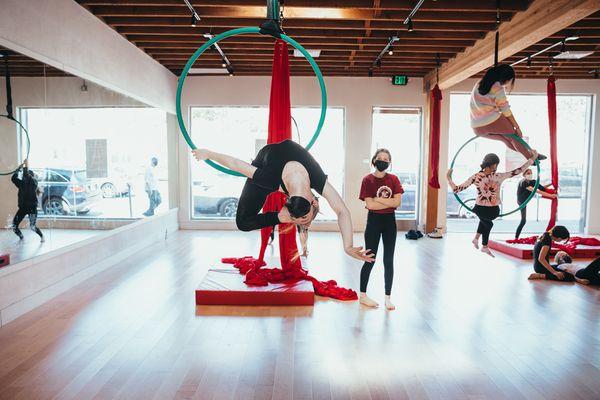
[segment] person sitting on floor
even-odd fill
[[[570,282],[574,281],[574,276],[569,273],[558,270],[556,265],[551,265],[549,261],[551,247],[553,242],[565,242],[569,240],[570,234],[567,228],[563,226],[557,225],[550,230],[542,234],[538,239],[535,244],[533,252],[534,258],[534,273],[531,274],[528,279],[532,280],[537,279],[543,279]]]

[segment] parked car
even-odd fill
[[[205,181],[193,181],[193,206],[195,214],[212,215],[222,217],[233,218],[236,216],[238,204],[238,198],[244,184],[245,180],[238,177],[228,176],[223,174],[218,181],[213,183]]]
[[[99,178],[89,179],[88,182],[95,183],[100,190],[103,198],[112,198],[119,197],[127,195],[132,185],[131,180],[124,176],[114,175],[103,178]]]
[[[92,204],[98,199],[100,192],[96,184],[88,184],[85,170],[80,170],[49,168],[43,169],[31,169],[36,175],[40,191],[39,207],[45,215],[83,215],[89,212]]]

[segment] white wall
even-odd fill
[[[588,197],[586,215],[586,233],[593,234],[600,234],[600,192],[600,119],[596,116],[600,115],[600,106],[597,99],[600,94],[600,80],[568,80],[556,80],[557,94],[581,94],[594,96],[593,109],[593,117],[591,130],[589,170],[587,191]],[[449,104],[450,94],[454,92],[470,92],[477,80],[469,79],[443,92],[442,125],[440,157],[440,181],[442,188],[446,187],[445,171],[449,163],[448,158],[448,138],[450,109]],[[536,94],[546,94],[546,79],[535,79],[521,80],[517,79],[513,93]],[[438,204],[438,226],[446,226],[446,194],[444,190],[440,190]],[[560,126],[560,114],[557,122]]]
[[[422,79],[410,79],[408,86],[393,86],[388,78],[363,78],[349,77],[345,78],[331,77],[325,79],[328,95],[328,105],[334,107],[344,107],[346,120],[345,145],[345,176],[343,197],[351,211],[356,229],[364,229],[366,214],[363,203],[357,199],[362,178],[370,172],[368,160],[371,156],[371,139],[372,107],[377,106],[407,106],[424,108],[426,99],[422,89]],[[192,106],[229,105],[268,105],[270,92],[270,77],[191,77],[186,80],[182,102],[182,109],[186,112]],[[208,228],[233,227],[232,223],[217,223],[190,221],[189,149],[182,137],[179,142],[180,150],[180,225],[184,228]],[[291,98],[292,106],[320,106],[320,92],[315,77],[291,77]],[[213,149],[219,151],[226,152],[226,149]]]
[[[103,22],[72,0],[2,0],[0,14],[0,45],[4,46],[37,60],[145,103],[172,113],[175,112],[175,91],[177,80],[176,76]]]

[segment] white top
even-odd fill
[[[149,167],[146,169],[145,178],[145,186],[146,190],[152,191],[153,190],[157,190],[157,179],[155,175],[154,168],[155,167]]]

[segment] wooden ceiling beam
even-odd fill
[[[438,0],[433,2],[427,1],[421,6],[420,10],[425,11],[496,11],[496,0]],[[306,0],[293,0],[293,6],[316,9],[327,8],[354,9],[371,9],[373,0],[328,0],[322,1]],[[180,0],[122,0],[118,2],[107,0],[77,0],[78,3],[89,7],[96,6],[113,6],[117,5],[129,7],[134,6],[154,6],[185,7],[185,3]],[[265,0],[208,0],[204,1],[192,1],[193,7],[211,7],[215,8],[230,7],[264,7]],[[411,11],[414,6],[414,0],[382,0],[379,8],[385,10]],[[522,0],[502,0],[500,10],[513,12],[524,11],[527,7],[527,2]]]
[[[500,36],[499,59],[503,60],[524,50],[547,37],[574,24],[587,16],[600,10],[600,0],[534,0],[526,11],[518,14],[509,22],[502,23],[499,28]],[[484,39],[478,41],[475,45],[442,66],[439,71],[439,84],[442,89],[446,89],[479,72],[494,64],[494,32],[489,32]],[[436,80],[435,71],[430,71],[425,82],[425,88],[432,86]]]
[[[364,27],[355,31],[347,30],[338,30],[316,31],[312,29],[299,29],[286,29],[286,33],[290,36],[296,39],[343,39],[355,42],[357,38],[361,38],[366,41],[377,40],[387,40],[390,34],[389,32],[378,32],[378,35],[372,36],[368,38],[364,38]],[[155,26],[122,26],[117,28],[119,33],[127,35],[144,35],[159,36],[163,35],[172,36],[178,35],[189,36],[200,36],[209,30],[187,26],[159,27]],[[484,37],[484,32],[459,32],[449,31],[442,35],[437,32],[419,31],[411,32],[398,32],[394,34],[402,40],[428,40],[433,39],[442,41],[449,40],[477,40]],[[272,37],[259,35],[248,35],[244,36],[228,38],[227,41],[245,40],[247,38],[272,41]],[[212,29],[212,33],[216,35],[223,32],[227,29]],[[318,34],[323,31],[322,35]]]
[[[190,17],[163,17],[155,16],[146,18],[115,16],[107,16],[103,18],[108,25],[115,27],[135,26],[140,27],[146,26],[151,27],[190,27]],[[486,32],[494,28],[494,22],[478,22],[463,21],[459,22],[415,22],[415,31],[440,32],[446,31],[467,32]],[[364,30],[364,22],[360,20],[345,20],[335,21],[307,19],[299,20],[286,20],[283,25],[286,32],[290,29],[324,29],[347,30]],[[202,18],[196,25],[196,32],[212,28],[226,28],[230,29],[251,26],[258,26],[265,20],[259,19],[206,18]],[[395,21],[371,21],[371,30],[407,31],[407,26],[402,24],[402,20]]]
[[[396,52],[401,53],[405,52],[424,53],[437,53],[442,51],[446,53],[454,53],[462,51],[464,48],[456,47],[451,47],[445,46],[441,47],[414,46],[406,45],[402,46],[398,44]],[[157,49],[161,48],[174,49],[197,49],[199,46],[193,43],[175,43],[139,42],[136,44],[143,49]],[[239,47],[225,46],[220,47],[226,52],[240,50],[253,50],[270,52],[267,54],[272,54],[272,47],[260,46],[243,46]],[[341,47],[339,48],[331,48],[323,49],[321,53],[328,51],[339,52],[349,52],[352,50],[347,47]],[[381,50],[372,49],[359,50],[362,52],[376,53],[378,54]]]
[[[318,8],[297,8],[286,6],[284,10],[284,24],[287,26],[299,20],[342,22],[371,20],[381,22],[386,21],[401,22],[409,15],[408,11],[388,11],[376,9],[328,9],[327,13],[320,12]],[[186,7],[160,7],[92,6],[91,11],[99,17],[127,17],[141,19],[157,17],[164,18],[185,18],[189,24],[190,12]],[[496,11],[472,11],[467,13],[460,11],[420,11],[413,18],[413,22],[456,22],[479,23],[494,23],[496,19]],[[215,19],[237,19],[241,21],[258,19],[263,21],[266,17],[266,11],[264,7],[195,7],[196,12],[200,16],[202,24]],[[501,21],[509,20],[514,13],[505,12],[501,14]],[[295,10],[302,10],[302,12],[295,12]]]

